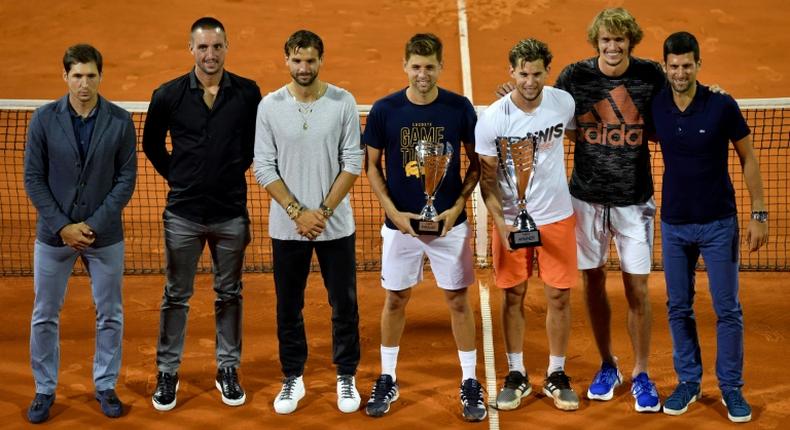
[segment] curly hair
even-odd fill
[[[643,32],[633,16],[624,8],[619,7],[617,8],[610,8],[602,10],[593,20],[588,29],[587,35],[588,41],[598,51],[598,40],[601,27],[605,28],[609,32],[627,37],[629,41],[629,55],[633,48],[643,39]]]

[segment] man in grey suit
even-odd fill
[[[90,276],[92,295],[96,310],[96,347],[93,366],[95,396],[106,416],[113,418],[121,415],[123,407],[114,390],[120,367],[123,324],[122,291],[124,243],[121,213],[133,194],[136,176],[136,143],[134,126],[129,113],[100,96],[98,92],[102,70],[102,57],[98,50],[89,45],[81,44],[68,47],[63,58],[63,77],[68,87],[67,95],[36,110],[29,125],[24,162],[24,181],[26,192],[38,212],[37,235],[34,247],[34,302],[31,325],[30,351],[36,394],[28,412],[29,421],[36,424],[47,420],[55,397],[59,365],[59,319],[68,281],[77,257],[81,259]]]

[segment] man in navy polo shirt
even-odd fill
[[[734,189],[728,172],[729,141],[733,144],[742,166],[744,179],[750,195],[752,214],[746,237],[748,249],[754,252],[767,242],[768,230],[761,178],[758,163],[753,151],[750,131],[734,99],[729,95],[712,93],[708,87],[697,83],[696,77],[701,65],[698,42],[689,32],[678,32],[669,36],[664,43],[664,68],[670,85],[652,100],[652,113],[665,164],[663,179],[661,221],[664,270],[667,288],[669,321],[673,342],[673,360],[679,383],[664,405],[664,413],[679,416],[699,397],[702,372],[701,356],[693,308],[696,264],[701,253],[705,261],[713,304],[717,317],[717,354],[716,373],[729,419],[734,422],[748,422],[751,418],[751,408],[742,396],[743,340],[742,310],[738,297],[739,233]]]

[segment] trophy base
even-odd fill
[[[419,219],[412,219],[411,222],[412,229],[419,235],[427,235],[440,236],[443,230],[444,221],[434,221]]]
[[[529,231],[519,231],[513,232],[509,234],[508,239],[509,244],[512,249],[516,249],[528,247],[534,247],[542,245],[540,237],[540,232],[537,230],[533,230]]]

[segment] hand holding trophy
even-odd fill
[[[421,140],[415,146],[417,164],[422,187],[426,198],[426,203],[420,213],[420,219],[411,220],[412,229],[419,235],[440,235],[443,229],[443,221],[434,221],[438,213],[433,204],[436,193],[444,178],[453,153],[452,145],[448,142],[440,143]]]
[[[515,197],[518,211],[513,224],[518,230],[509,234],[508,241],[512,249],[537,246],[541,245],[540,233],[534,221],[527,211],[526,206],[526,192],[531,183],[532,178],[537,160],[537,144],[531,137],[518,140],[511,140],[507,138],[498,138],[497,145],[498,161],[507,183]]]

